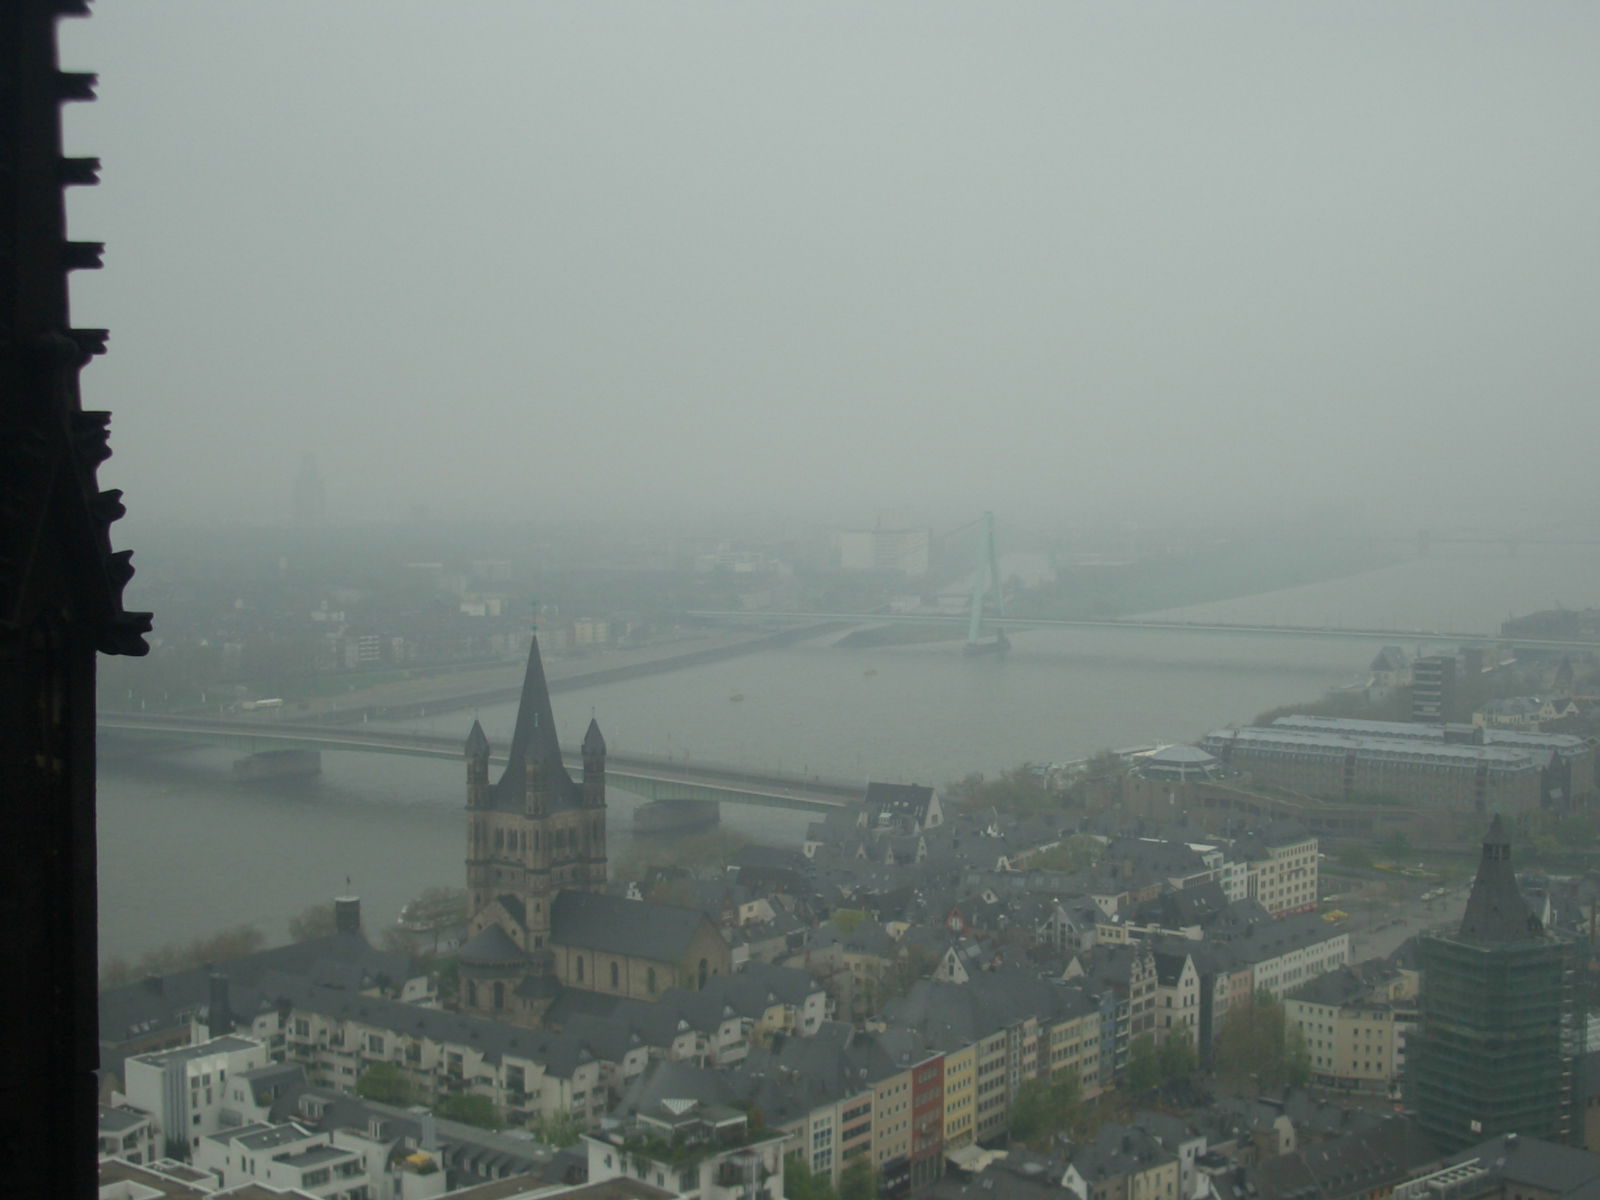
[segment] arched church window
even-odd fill
[[[504,983],[496,981],[493,985],[494,1009],[498,1011],[504,1009]]]
[[[610,985],[614,990],[620,987],[619,975],[619,966],[614,960],[610,965]]]
[[[585,977],[585,963],[582,955],[575,957],[575,980],[578,982],[583,982]]]
[[[706,985],[708,977],[708,972],[709,964],[706,958],[699,959],[698,970],[698,987],[703,989]]]
[[[649,994],[654,995],[657,990],[657,975],[654,967],[648,967],[647,972],[646,981]]]

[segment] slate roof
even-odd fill
[[[1150,1170],[1162,1164],[1175,1161],[1175,1154],[1163,1146],[1159,1140],[1142,1130],[1109,1122],[1102,1126],[1093,1142],[1075,1150],[1072,1156],[1072,1166],[1091,1184],[1104,1182]]]
[[[547,795],[547,811],[580,808],[582,804],[582,789],[573,782],[563,763],[550,699],[536,635],[531,641],[529,657],[507,764],[498,782],[490,788],[489,807],[500,811],[519,812],[525,811],[527,763],[537,762]]]
[[[869,782],[864,797],[869,823],[877,821],[881,814],[907,818],[920,826],[925,822],[935,789],[927,786]]]
[[[1412,1177],[1423,1168],[1438,1161],[1438,1153],[1426,1137],[1409,1119],[1390,1113],[1370,1129],[1311,1146],[1302,1145],[1294,1151],[1265,1160],[1254,1169],[1253,1176],[1264,1200],[1336,1200],[1386,1192],[1395,1184]]]
[[[459,957],[463,965],[487,965],[520,964],[526,961],[527,955],[498,924],[490,924],[460,948]]]
[[[656,1059],[636,1078],[630,1082],[611,1112],[613,1117],[626,1117],[654,1109],[665,1101],[674,1099],[693,1100],[706,1104],[727,1105],[738,1097],[724,1073],[690,1063]]]
[[[1451,1163],[1468,1161],[1475,1158],[1487,1165],[1505,1183],[1567,1197],[1583,1188],[1591,1191],[1600,1181],[1600,1156],[1590,1151],[1525,1136],[1510,1135],[1493,1138],[1451,1158]]]
[[[1479,867],[1471,889],[1458,934],[1461,940],[1497,944],[1537,939],[1544,934],[1542,925],[1529,907],[1521,892],[1512,869],[1509,837],[1498,813],[1494,818],[1483,842]]]
[[[140,1110],[127,1106],[112,1106],[101,1104],[98,1108],[98,1128],[103,1133],[119,1133],[151,1121],[152,1117]]]
[[[565,1033],[534,1030],[497,1021],[319,987],[294,977],[278,976],[263,982],[266,991],[292,1004],[295,1009],[343,1020],[353,1020],[396,1034],[469,1046],[481,1053],[488,1062],[497,1063],[506,1056],[541,1063],[548,1074],[569,1079],[577,1068],[595,1057],[578,1038]]]
[[[271,1115],[275,1122],[291,1121],[319,1131],[342,1129],[370,1131],[376,1122],[382,1129],[381,1139],[399,1145],[404,1138],[419,1146],[423,1139],[422,1122],[413,1110],[366,1100],[338,1090],[305,1085],[302,1073],[302,1087],[274,1102]],[[453,1182],[469,1183],[542,1171],[552,1160],[551,1148],[539,1142],[521,1139],[437,1117],[433,1124],[440,1154]],[[309,1116],[302,1102],[315,1101],[319,1115]]]
[[[374,949],[359,931],[332,934],[260,951],[216,966],[229,980],[230,1007],[236,1015],[257,1013],[257,982],[272,973],[299,975],[332,986],[357,990],[400,985],[414,973],[408,956]],[[100,994],[99,1021],[103,1066],[114,1071],[120,1065],[113,1048],[154,1031],[178,1027],[209,1004],[211,972],[202,967],[108,989]]]
[[[551,939],[562,945],[674,964],[688,949],[691,942],[703,925],[715,929],[700,909],[642,903],[600,893],[562,891],[551,908]]]

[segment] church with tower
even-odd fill
[[[469,915],[466,941],[459,953],[461,1011],[536,1026],[564,988],[651,1001],[668,987],[695,987],[731,969],[730,947],[712,922],[700,911],[633,901],[607,894],[605,739],[592,718],[581,745],[581,779],[574,781],[563,761],[536,637],[530,651],[510,750],[498,781],[490,782],[492,746],[476,719],[466,741],[467,801],[466,883]]]

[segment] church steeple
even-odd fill
[[[1512,869],[1510,840],[1501,817],[1497,813],[1484,839],[1479,867],[1472,887],[1459,931],[1461,939],[1478,942],[1499,943],[1534,939],[1543,935],[1543,924],[1531,910],[1522,894]]]
[[[582,782],[583,800],[585,808],[603,808],[605,804],[605,770],[606,744],[596,719],[591,718],[581,749],[582,755]]]
[[[490,745],[479,721],[475,719],[465,743],[464,754],[467,764],[467,802],[469,808],[482,808],[488,800]]]
[[[583,776],[580,787],[564,764],[537,639],[531,646],[517,716],[504,770],[493,787],[488,784],[490,750],[487,738],[476,721],[465,743],[468,774],[467,890],[469,898],[468,943],[461,951],[464,1009],[505,1019],[537,1021],[553,978],[536,978],[535,966],[548,965],[555,903],[564,891],[599,892],[606,883],[605,743],[596,722],[591,721],[582,745]]]
[[[564,767],[536,635],[532,642],[506,768],[494,789],[493,802],[495,808],[505,811],[550,811],[581,806],[581,794]]]

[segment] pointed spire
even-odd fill
[[[1496,814],[1483,841],[1481,859],[1459,930],[1462,939],[1479,942],[1500,943],[1527,940],[1543,936],[1542,924],[1529,907],[1520,890],[1511,864],[1510,839],[1501,816]]]
[[[475,719],[465,743],[464,752],[467,759],[487,758],[490,752],[490,744],[479,721]]]
[[[506,768],[495,788],[495,806],[521,808],[528,776],[527,763],[537,763],[555,807],[579,807],[580,801],[576,787],[564,768],[537,636],[531,639],[529,658]]]
[[[601,756],[606,755],[606,744],[596,718],[592,717],[581,745],[584,757]]]

